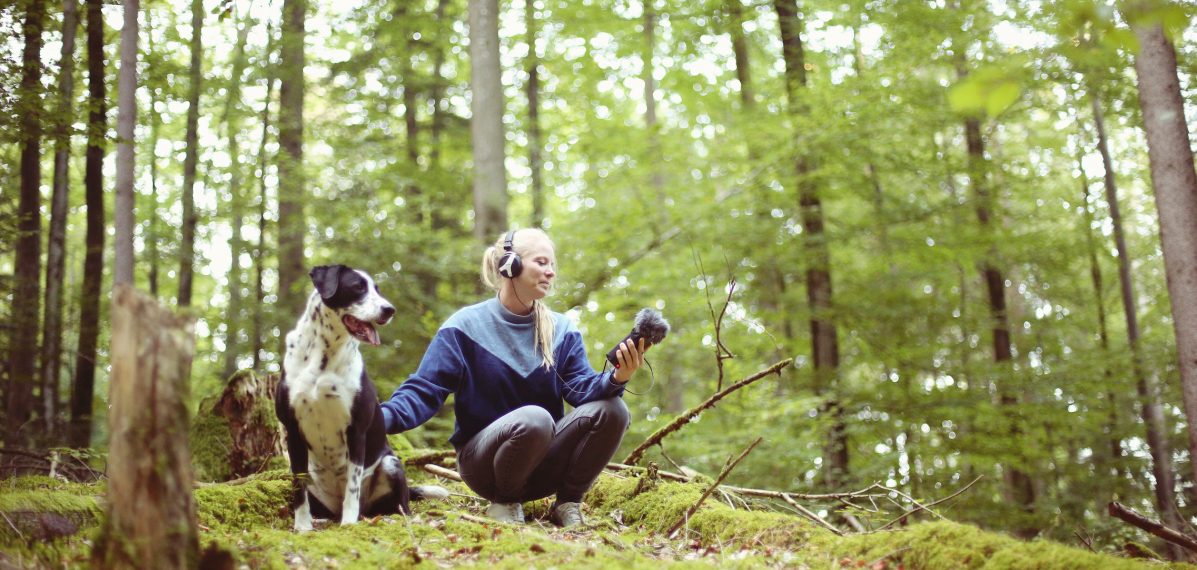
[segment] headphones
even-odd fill
[[[503,247],[504,252],[499,260],[498,267],[499,274],[504,277],[511,279],[518,277],[521,273],[523,268],[522,260],[519,254],[513,251],[513,241],[516,230],[510,230],[504,238]]]

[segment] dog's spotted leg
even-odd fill
[[[310,504],[305,484],[297,478],[293,482],[293,494],[294,526],[294,530],[298,532],[307,532],[313,530],[313,523]]]
[[[364,474],[364,466],[356,464],[352,464],[347,479],[347,485],[342,510],[341,524],[346,525],[355,523],[358,519],[360,511],[362,482]]]

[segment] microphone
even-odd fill
[[[618,343],[606,355],[607,360],[618,369],[619,365],[616,354],[624,340],[631,340],[632,344],[638,346],[639,340],[643,338],[645,342],[645,349],[662,341],[670,330],[670,326],[658,310],[644,308],[637,313],[631,333]]]

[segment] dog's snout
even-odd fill
[[[396,313],[396,309],[392,306],[387,306],[382,307],[382,320],[385,322],[389,321],[394,315]]]

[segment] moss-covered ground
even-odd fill
[[[371,518],[354,525],[322,524],[313,533],[293,533],[288,508],[289,474],[277,469],[239,483],[206,486],[195,490],[201,546],[216,545],[231,552],[239,568],[401,568],[405,567],[520,568],[758,568],[985,569],[1012,568],[1162,568],[1183,566],[1120,557],[1046,541],[1028,542],[963,524],[947,522],[919,523],[897,531],[839,537],[799,517],[772,511],[734,508],[712,496],[672,539],[663,534],[703,492],[703,484],[658,482],[646,491],[635,476],[604,474],[586,499],[587,529],[566,532],[546,522],[547,500],[525,504],[530,523],[518,526],[488,522],[482,516],[482,505],[462,484],[439,481],[455,494],[446,501],[414,502],[412,515]],[[91,543],[103,510],[103,484],[71,484],[44,477],[28,477],[0,482],[0,513],[63,512],[79,523],[80,531],[67,537],[49,538],[20,530],[0,519],[0,567],[87,567]],[[432,477],[413,467],[408,474],[415,484],[429,484]]]

